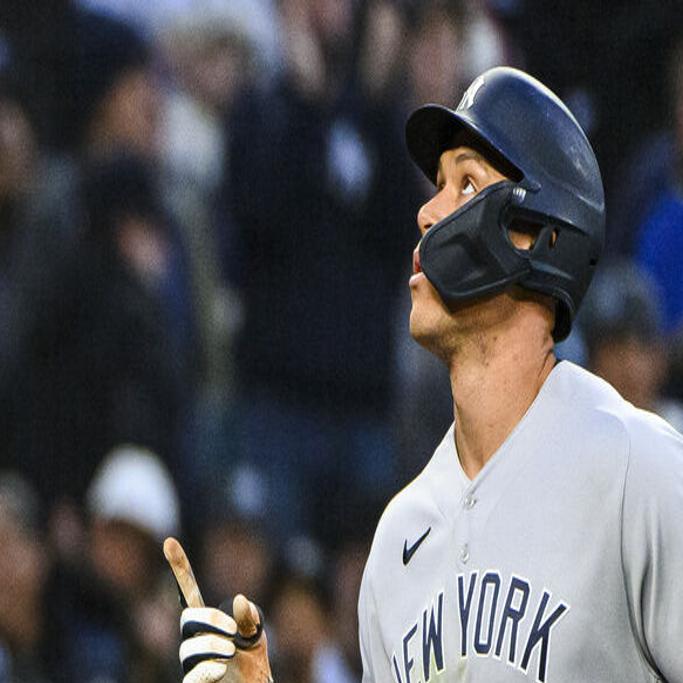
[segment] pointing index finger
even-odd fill
[[[180,543],[175,538],[169,537],[164,541],[163,548],[164,554],[172,570],[185,601],[189,607],[204,607],[204,602],[192,569],[186,554]]]

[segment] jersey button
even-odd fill
[[[474,495],[468,494],[464,497],[463,502],[463,507],[468,510],[473,508],[478,500],[473,496]]]
[[[460,559],[462,563],[466,564],[468,561],[470,557],[469,548],[467,544],[464,544],[461,548],[460,555]]]

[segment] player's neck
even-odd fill
[[[527,411],[556,362],[553,350],[553,343],[546,328],[532,318],[504,331],[496,330],[489,334],[485,332],[470,340],[465,341],[451,359],[449,367],[454,406],[456,444],[461,463],[466,474],[471,478],[475,476],[502,444]]]

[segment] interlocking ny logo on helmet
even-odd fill
[[[474,99],[478,91],[484,84],[484,78],[483,75],[475,79],[465,92],[462,99],[457,108],[457,110],[469,109],[474,103]]]
[[[486,193],[479,202],[472,201],[431,229],[442,231],[438,239],[422,240],[421,263],[425,273],[445,301],[452,302],[498,292],[512,284],[553,296],[558,302],[554,336],[558,341],[566,337],[595,270],[604,242],[604,192],[599,168],[589,141],[573,115],[553,92],[526,73],[507,67],[497,67],[486,72],[473,81],[456,109],[430,103],[418,109],[409,117],[406,128],[407,146],[414,161],[431,181],[435,182],[440,155],[453,144],[455,133],[465,130],[494,155],[501,157],[519,172],[519,177],[499,190]],[[527,252],[517,251],[507,237],[508,228],[515,221],[527,222],[540,230],[534,247]],[[465,233],[467,242],[478,241],[477,248],[468,250],[477,257],[460,260]]]

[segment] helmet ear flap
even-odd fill
[[[528,273],[520,280],[519,284],[529,290],[550,296],[555,300],[555,323],[553,334],[555,341],[562,341],[569,333],[575,313],[574,303],[568,295],[563,286],[558,285],[558,281],[572,277],[571,270],[566,262],[559,243],[572,242],[577,236],[572,239],[567,233],[576,232],[575,227],[563,225],[550,217],[519,207],[514,201],[505,209],[502,221],[508,244],[527,259],[529,266]],[[521,243],[528,238],[528,244]]]
[[[536,242],[530,254],[530,271],[519,284],[529,289],[551,295],[558,302],[556,310],[556,322],[553,334],[555,341],[562,341],[569,333],[579,304],[589,285],[598,260],[598,254],[592,254],[586,247],[585,237],[576,227],[549,220],[541,229]]]

